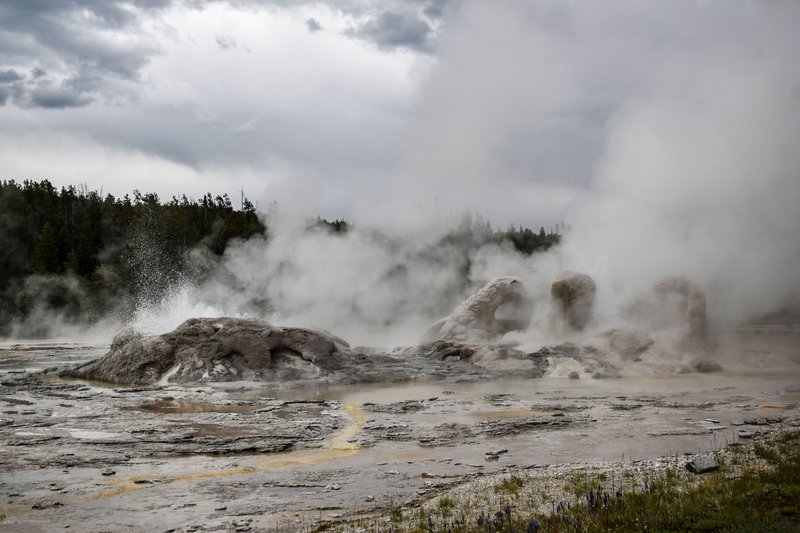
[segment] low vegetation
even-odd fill
[[[382,531],[427,533],[442,532],[545,532],[689,531],[708,532],[760,531],[779,532],[800,531],[800,431],[794,430],[771,435],[756,443],[742,446],[731,446],[712,454],[721,468],[715,472],[695,475],[685,470],[686,458],[678,457],[647,463],[618,463],[595,468],[557,468],[513,473],[490,482],[481,481],[446,493],[418,507],[395,508],[385,517],[364,519],[338,524],[325,524],[318,528],[339,531]]]

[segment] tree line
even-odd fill
[[[121,302],[134,303],[138,298],[163,289],[188,270],[186,251],[200,247],[221,256],[232,239],[247,239],[256,234],[264,234],[265,228],[251,203],[245,199],[241,209],[235,209],[227,195],[213,197],[209,193],[198,200],[180,196],[163,203],[156,194],[136,191],[119,199],[109,194],[103,195],[84,186],[55,188],[48,180],[16,182],[9,180],[0,182],[0,334],[6,333],[12,320],[30,315],[38,304],[86,319],[98,319],[110,312],[126,312],[118,307]],[[158,276],[148,276],[147,271],[158,272]]]
[[[208,193],[199,199],[173,196],[169,201],[162,201],[157,194],[134,191],[121,197],[99,193],[84,186],[54,187],[48,180],[0,181],[0,335],[9,335],[12,323],[32,316],[42,309],[55,310],[68,320],[92,321],[114,314],[124,319],[141,301],[156,298],[179,280],[193,280],[209,275],[214,263],[202,259],[222,256],[232,241],[257,237],[269,239],[268,229],[249,200],[243,198],[240,208],[235,208],[227,195],[217,196]],[[545,250],[560,242],[560,233],[513,226],[503,231],[492,230],[488,222],[467,212],[460,223],[443,238],[444,243],[457,243],[468,248],[491,243],[506,243],[525,255]],[[340,219],[330,221],[318,216],[307,220],[309,229],[345,234],[352,229],[351,223]],[[34,337],[37,331],[26,331]]]

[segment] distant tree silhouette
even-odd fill
[[[41,274],[50,273],[57,273],[60,269],[59,255],[54,230],[48,221],[44,225],[37,239],[31,259],[31,268],[33,272]]]

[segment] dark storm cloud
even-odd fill
[[[25,78],[13,69],[10,69],[3,72],[0,70],[0,84],[12,83],[15,82],[20,81]]]
[[[422,52],[429,52],[431,48],[431,42],[433,34],[433,28],[415,12],[403,12],[385,11],[370,19],[350,32],[351,36],[372,42],[384,49],[404,48]]]
[[[0,66],[14,66],[4,73],[30,69],[36,72],[36,81],[30,80],[17,86],[12,100],[20,106],[39,106],[49,108],[62,108],[88,104],[102,94],[112,80],[137,81],[141,70],[158,50],[138,39],[141,13],[166,7],[172,0],[137,0],[124,2],[112,0],[68,0],[56,2],[45,0],[6,0],[0,6]],[[40,65],[47,65],[46,73]]]
[[[423,9],[423,13],[427,16],[433,19],[439,19],[444,17],[447,6],[454,2],[451,0],[433,0],[427,3]]]
[[[303,5],[316,5],[323,4],[332,9],[356,18],[357,22],[344,34],[350,37],[371,43],[383,50],[389,51],[400,48],[426,53],[432,52],[436,34],[435,26],[446,17],[449,6],[459,4],[463,0],[325,0],[321,2],[310,0],[220,0],[233,5],[292,8]],[[323,29],[319,21],[313,17],[306,20],[306,28],[312,33]]]
[[[59,81],[40,68],[33,68],[27,78],[12,69],[0,73],[0,87],[3,87],[0,99],[0,106],[10,102],[24,108],[38,107],[50,109],[62,109],[74,107],[82,107],[90,104],[101,89],[104,82],[103,78],[88,68],[80,68],[72,76]]]
[[[29,93],[29,102],[31,106],[55,109],[60,109],[74,107],[81,107],[89,104],[92,100],[87,96],[71,90],[67,86],[57,87],[40,87],[35,89]]]
[[[69,103],[84,105],[104,97],[114,98],[119,85],[118,81],[136,84],[140,82],[142,70],[159,51],[147,38],[142,29],[142,17],[157,14],[164,9],[180,4],[177,0],[3,0],[0,7],[0,83],[11,83],[23,81],[18,72],[48,66],[43,85],[26,83],[4,93],[3,103],[12,101],[22,106],[69,107]],[[346,35],[371,42],[384,50],[402,48],[423,52],[431,52],[435,32],[429,23],[442,17],[449,0],[377,0],[366,2],[347,0],[327,0],[327,6],[342,13],[354,15],[360,20]],[[235,7],[260,8],[291,8],[316,3],[304,0],[195,0],[187,5],[200,9],[212,4],[228,4]],[[236,48],[236,40],[230,36],[217,36],[216,43],[222,49]],[[305,25],[310,32],[321,31],[322,25],[314,18],[308,18]]]
[[[309,32],[313,32],[312,33],[320,31],[324,28],[322,26],[316,19],[312,18],[310,18],[306,20],[306,26]]]
[[[355,8],[350,11],[363,17],[361,22],[347,32],[348,36],[372,43],[385,50],[392,50],[400,48],[425,53],[433,52],[437,32],[436,28],[446,16],[449,7],[458,4],[461,0],[402,0],[398,1],[386,0],[385,1],[372,3],[368,9]]]

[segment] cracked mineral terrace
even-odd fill
[[[468,349],[440,340],[417,352],[426,363],[401,383],[328,381],[290,387],[271,382],[237,381],[182,384],[162,380],[126,386],[62,377],[58,373],[94,360],[109,347],[68,344],[9,344],[0,346],[0,531],[107,530],[158,531],[295,531],[317,522],[379,512],[393,505],[421,501],[445,489],[498,472],[537,465],[646,459],[674,453],[700,452],[774,428],[797,425],[800,408],[800,328],[762,325],[731,331],[716,331],[723,369],[712,373],[665,373],[604,379],[573,379],[558,366],[574,364],[570,348],[538,355],[548,363],[527,377],[492,370],[491,360],[482,366],[470,362]]]

